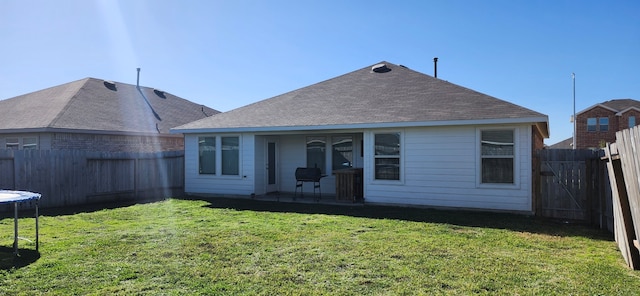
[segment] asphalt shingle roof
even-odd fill
[[[116,82],[106,82],[100,79],[86,78],[80,80],[0,101],[0,132],[30,129],[40,130],[53,129],[62,129],[138,133],[156,133],[168,134],[170,128],[210,116],[220,112],[162,91],[158,91],[152,88]]]
[[[631,99],[613,99],[615,100],[611,100],[601,103],[601,104],[610,108],[613,109],[617,110],[618,112],[633,107],[640,109],[640,101],[635,100]]]
[[[514,104],[415,71],[408,68],[382,61],[376,64],[385,64],[388,71],[374,72],[370,66],[321,82],[220,114],[180,126],[173,130],[180,132],[201,129],[219,129],[321,126],[373,124],[408,122],[457,121],[515,118],[543,118],[543,124],[547,125],[547,116]]]
[[[548,149],[572,149],[573,147],[573,137],[571,137],[549,146],[548,145]]]

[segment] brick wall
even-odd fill
[[[632,109],[622,114],[619,118],[619,126],[618,124],[617,130],[621,130],[631,128],[629,125],[629,117],[633,116],[634,118],[635,116],[635,123],[636,125],[640,124],[640,111],[634,110]]]
[[[539,150],[544,148],[544,138],[536,126],[532,126],[532,145],[533,151]]]
[[[629,116],[635,116],[636,120],[636,124],[640,123],[640,112],[634,110],[630,110],[618,117],[615,112],[598,106],[577,116],[576,139],[576,147],[579,149],[598,148],[602,148],[604,143],[616,141],[615,135],[617,131],[629,128]],[[609,120],[609,127],[607,131],[600,131],[599,119],[606,116]],[[596,123],[596,131],[587,131],[587,118],[597,118]]]
[[[111,135],[89,134],[63,133],[54,133],[52,137],[51,149],[62,149],[85,150],[115,152],[150,152],[173,151],[179,151],[184,149],[184,141],[183,137],[139,136]]]

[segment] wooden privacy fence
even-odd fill
[[[87,204],[118,200],[161,198],[183,194],[184,174],[184,151],[155,153],[97,152],[74,150],[0,150],[0,189],[23,190],[41,193],[40,207],[56,207]],[[0,207],[0,211],[7,210]]]
[[[536,181],[539,194],[536,200],[536,213],[540,216],[550,218],[577,221],[592,224],[600,224],[601,228],[606,224],[607,216],[606,186],[604,168],[600,159],[601,151],[587,150],[557,149],[538,150],[537,170],[540,174]]]
[[[606,154],[604,158],[607,162],[607,167],[610,175],[610,179],[613,195],[614,231],[614,237],[623,256],[629,267],[636,269],[640,269],[640,244],[638,240],[640,235],[640,126],[616,132],[616,143],[608,144],[605,150]]]

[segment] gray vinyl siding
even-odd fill
[[[373,158],[365,158],[365,197],[367,203],[402,204],[444,207],[471,208],[516,211],[531,211],[531,126],[497,126],[501,128],[517,129],[515,165],[516,169],[516,184],[511,186],[479,186],[478,181],[480,171],[478,165],[478,141],[475,126],[415,128],[403,130],[402,176],[400,181],[378,181],[373,178],[373,167]],[[365,147],[369,147],[368,153],[373,153],[370,143],[375,130],[365,133]]]
[[[497,210],[524,212],[532,212],[531,181],[531,125],[515,125],[455,126],[392,129],[372,129],[361,132],[364,148],[364,157],[356,160],[364,169],[364,195],[366,203]],[[185,192],[190,193],[204,193],[235,196],[265,193],[265,137],[241,133],[241,176],[214,176],[198,174],[198,136],[219,136],[223,134],[187,134],[185,138]],[[480,184],[479,130],[485,128],[513,129],[515,133],[515,183],[494,185]],[[280,192],[293,192],[295,188],[295,168],[306,166],[306,134],[289,134],[276,136],[278,143],[278,187]],[[401,180],[374,180],[373,138],[375,133],[401,132]],[[321,182],[322,193],[328,195],[335,194],[335,177],[329,173]],[[359,152],[359,133],[354,133],[354,151]],[[312,192],[311,185],[305,187],[305,192]],[[328,140],[333,133],[319,134],[313,135],[326,135]]]
[[[254,180],[254,189],[253,193],[257,195],[261,195],[266,193],[266,172],[267,174],[266,165],[266,142],[264,137],[254,137],[254,143],[253,147],[255,152],[254,155],[254,160],[256,164],[254,167],[254,172],[253,176]],[[246,154],[251,154],[247,149]],[[248,156],[241,156],[245,158]],[[246,177],[249,178],[249,176]]]
[[[254,192],[254,187],[255,159],[254,154],[255,150],[254,137],[252,134],[232,134],[228,135],[222,134],[190,134],[185,136],[185,193],[199,193],[223,195],[249,195]],[[203,175],[198,173],[198,137],[201,136],[240,136],[240,170],[238,176]]]

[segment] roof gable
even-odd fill
[[[386,67],[386,71],[373,71],[373,67],[367,67],[324,81],[208,118],[177,127],[175,131],[183,132],[201,129],[266,129],[280,127],[311,127],[403,123],[422,123],[427,122],[535,118],[546,123],[546,115],[513,104],[412,70],[405,67],[385,62],[380,62]]]
[[[623,113],[630,109],[640,109],[640,101],[635,100],[631,99],[614,99],[608,101],[596,104],[589,107],[577,113],[579,115],[595,108],[600,107],[611,111],[614,113]]]
[[[46,127],[59,116],[71,99],[75,95],[88,79],[87,78],[23,95],[4,100],[0,100],[0,130],[7,129],[25,129]]]
[[[168,133],[170,128],[219,113],[219,111],[194,103],[167,93],[150,88],[121,83],[111,82],[93,78],[87,78],[5,100],[0,101],[0,131],[5,130],[36,129],[42,130],[53,129],[83,130],[134,133]]]

